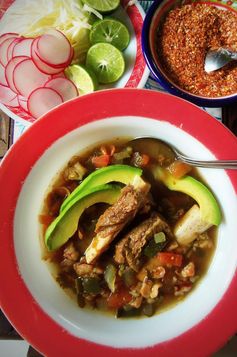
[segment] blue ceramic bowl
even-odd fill
[[[206,97],[193,94],[181,88],[170,79],[167,74],[163,71],[161,66],[159,63],[156,53],[154,37],[161,21],[167,13],[173,8],[178,5],[195,2],[195,0],[155,0],[149,9],[145,18],[142,31],[142,50],[147,64],[155,80],[165,89],[170,93],[192,102],[200,106],[211,107],[221,107],[237,101],[237,93],[231,95],[219,97]],[[237,11],[237,2],[214,0],[211,1],[205,1],[206,5],[209,2],[211,6],[217,6],[224,9],[229,8],[233,11],[233,10]]]

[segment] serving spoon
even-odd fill
[[[220,48],[216,50],[209,50],[207,53],[205,60],[204,68],[207,73],[209,73],[216,70],[221,68],[233,60],[237,60],[237,52],[235,52],[222,48]]]
[[[176,159],[193,166],[200,167],[208,168],[227,169],[237,169],[237,160],[199,160],[193,159],[182,154],[172,145],[160,139],[152,137],[139,137],[130,141],[129,144],[133,149],[138,150],[145,151],[147,154],[152,153],[151,157],[152,156],[164,155],[173,161]]]

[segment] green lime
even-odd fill
[[[66,68],[65,73],[67,77],[68,78],[73,81],[76,86],[78,90],[80,95],[82,95],[90,93],[97,89],[98,84],[97,81],[96,75],[89,69],[83,66],[75,64],[72,65]]]
[[[111,83],[116,81],[123,75],[125,67],[125,63],[124,58],[121,52],[114,46],[110,44],[106,43],[98,43],[89,48],[87,53],[86,64],[87,67],[91,68],[96,75],[99,82],[104,84]]]
[[[119,6],[120,2],[120,0],[83,0],[84,3],[98,11],[103,12],[101,13],[113,11]]]
[[[95,22],[92,27],[90,33],[90,41],[92,45],[98,43],[102,42],[109,43],[113,45],[122,51],[128,46],[130,39],[129,31],[128,30],[126,26],[121,22],[115,19],[110,18],[106,18],[102,20],[100,20]]]

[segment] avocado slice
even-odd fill
[[[201,219],[205,222],[218,226],[221,222],[222,217],[220,208],[216,200],[213,195],[207,187],[202,183],[194,178],[190,176],[185,176],[179,179],[174,178],[167,170],[160,167],[153,168],[153,174],[155,178],[163,182],[166,187],[173,191],[177,191],[182,192],[190,196],[198,203],[200,210]]]
[[[112,165],[96,170],[86,177],[82,182],[63,202],[61,206],[60,211],[61,212],[65,209],[72,199],[82,194],[84,197],[84,191],[100,185],[106,184],[112,182],[118,182],[122,183],[126,185],[131,184],[136,176],[142,176],[142,170],[138,168],[127,165]]]
[[[80,217],[85,210],[89,207],[97,203],[102,203],[100,202],[111,204],[115,203],[118,198],[120,194],[121,188],[117,185],[107,185],[101,185],[91,188],[90,190],[84,191],[83,198],[79,195],[74,197],[68,204],[65,208],[59,215],[50,225],[47,229],[45,235],[45,244],[49,251],[57,249],[69,240],[77,230],[78,224]]]

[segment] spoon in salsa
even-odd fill
[[[209,50],[207,53],[205,60],[204,68],[207,73],[213,72],[214,71],[223,67],[230,62],[234,60],[237,60],[237,52],[235,52],[222,48],[218,48],[220,49],[213,50]]]
[[[139,151],[144,152],[150,156],[154,158],[163,157],[167,160],[167,166],[176,160],[179,160],[190,165],[198,167],[210,168],[229,169],[237,169],[237,160],[198,160],[190,158],[180,153],[175,147],[168,143],[160,139],[151,137],[139,137],[130,141],[129,144],[133,149],[135,151]]]

